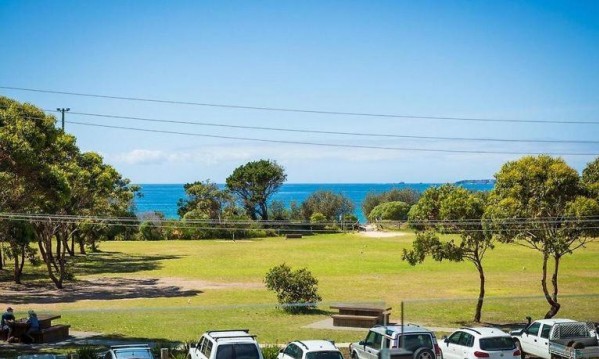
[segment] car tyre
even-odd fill
[[[357,352],[354,351],[351,355],[351,358],[354,359],[359,359],[358,354],[357,356]]]
[[[436,359],[436,355],[435,354],[431,349],[427,348],[419,348],[414,352],[413,359]]]

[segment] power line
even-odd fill
[[[542,140],[520,139],[481,138],[451,137],[425,136],[404,135],[373,133],[364,133],[337,131],[311,130],[305,129],[296,129],[273,127],[249,126],[211,123],[190,121],[172,120],[116,115],[92,113],[80,112],[71,112],[71,114],[85,116],[118,119],[126,119],[146,122],[163,123],[169,123],[191,125],[213,127],[229,128],[284,132],[299,133],[305,133],[354,136],[361,137],[372,137],[395,138],[423,140],[469,141],[486,142],[532,143],[551,143],[574,144],[599,144],[599,140]],[[52,110],[44,110],[50,112],[56,112]]]
[[[476,150],[460,150],[399,147],[372,146],[364,145],[338,144],[300,141],[279,140],[243,137],[217,135],[194,133],[174,131],[140,128],[108,125],[70,121],[69,119],[68,123],[77,125],[126,130],[154,133],[160,133],[223,139],[272,143],[319,146],[321,147],[344,148],[371,149],[395,151],[418,152],[446,153],[463,154],[497,154],[520,155],[542,155],[565,156],[597,156],[599,153],[570,153],[564,152],[560,153],[554,152],[498,151]]]
[[[259,106],[251,106],[231,104],[224,104],[184,101],[168,100],[135,97],[117,96],[86,93],[51,90],[6,86],[0,86],[0,89],[45,93],[64,95],[130,101],[135,101],[157,103],[195,106],[262,111],[303,113],[314,114],[342,116],[376,117],[383,118],[419,119],[434,120],[466,121],[473,122],[492,122],[515,123],[565,124],[574,124],[595,125],[599,124],[599,121],[570,121],[548,120],[544,121],[538,120],[525,120],[503,119],[481,118],[456,117],[446,116],[429,116],[375,113],[363,112],[330,111],[294,108],[273,107]]]

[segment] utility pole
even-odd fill
[[[65,125],[65,112],[71,111],[70,110],[70,108],[57,108],[57,111],[61,112],[62,116],[62,130],[64,133]]]

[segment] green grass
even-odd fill
[[[272,238],[247,241],[169,241],[147,242],[102,242],[100,248],[102,252],[78,258],[76,277],[80,280],[108,277],[120,277],[128,279],[167,278],[209,283],[223,287],[198,291],[175,290],[156,293],[141,292],[109,299],[94,300],[92,296],[60,303],[18,305],[24,311],[31,307],[40,311],[53,311],[62,313],[62,322],[70,324],[73,330],[100,332],[110,336],[132,338],[150,338],[156,340],[193,340],[207,329],[248,328],[264,343],[283,343],[292,339],[327,338],[342,342],[353,341],[363,336],[364,332],[308,329],[303,326],[328,318],[330,314],[329,305],[335,302],[384,302],[393,307],[392,319],[400,319],[400,302],[405,301],[405,321],[440,327],[455,327],[471,321],[478,289],[478,274],[470,263],[435,262],[430,260],[413,268],[401,260],[402,249],[410,247],[414,236],[410,233],[402,237],[384,238],[368,238],[351,234],[320,235],[291,240]],[[486,255],[485,264],[487,275],[486,299],[482,320],[491,323],[521,322],[526,315],[541,317],[548,308],[540,294],[541,254],[520,246],[500,244]],[[560,276],[560,293],[563,306],[560,316],[599,321],[599,243],[592,243],[584,249],[563,259]],[[319,291],[324,300],[319,312],[309,315],[289,315],[276,308],[276,296],[263,287],[262,280],[268,269],[284,262],[294,268],[307,267],[319,281]]]

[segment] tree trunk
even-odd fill
[[[547,267],[549,256],[546,250],[543,254],[542,281],[541,282],[544,295],[550,307],[549,311],[545,315],[545,319],[549,319],[556,315],[560,308],[560,304],[550,295],[547,285]]]
[[[552,299],[555,304],[551,306],[550,310],[546,313],[545,318],[548,319],[553,317],[557,314],[561,307],[561,304],[558,303],[558,274],[561,257],[560,255],[554,255],[554,265],[555,263],[554,270],[552,276],[552,286],[553,288]]]
[[[19,264],[20,254],[18,250],[18,246],[14,245],[12,249],[14,259],[14,263],[13,278],[15,283],[17,284],[21,284],[20,277],[19,268],[21,267]]]
[[[479,274],[480,282],[479,295],[476,308],[474,319],[475,322],[479,323],[481,319],[482,307],[483,307],[485,292],[485,278],[484,271],[482,265],[482,263],[477,263],[475,264],[478,270]]]
[[[24,266],[26,249],[28,245],[23,245],[21,248],[21,254],[20,252],[21,257],[20,264],[15,274],[15,283],[20,284]]]
[[[85,236],[83,236],[79,233],[77,233],[76,236],[76,240],[79,246],[79,250],[80,254],[84,255],[86,254],[85,245]],[[75,238],[75,235],[74,236]]]

